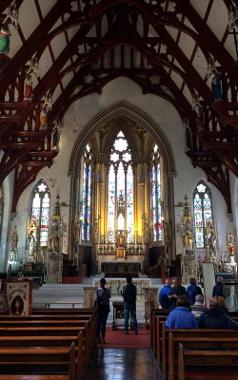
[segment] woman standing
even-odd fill
[[[97,299],[97,335],[98,343],[101,343],[106,344],[105,340],[106,326],[108,315],[110,311],[110,302],[111,294],[109,290],[110,289],[105,288],[106,282],[105,278],[100,279],[100,287],[97,288],[97,295],[96,293]]]

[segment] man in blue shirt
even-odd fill
[[[171,279],[169,278],[167,278],[163,287],[160,291],[159,296],[159,302],[162,307],[162,309],[170,309],[171,307],[171,301],[168,297],[168,296],[171,292]]]
[[[176,308],[170,312],[169,316],[168,316],[165,325],[166,323],[166,328],[173,328],[177,329],[182,328],[180,329],[193,328],[198,328],[198,322],[196,318],[191,312],[191,311],[188,299],[186,295],[182,295],[177,298]]]

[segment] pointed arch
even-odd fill
[[[37,248],[44,247],[48,246],[49,228],[50,212],[50,208],[51,198],[49,188],[45,181],[42,178],[34,187],[31,194],[31,204],[28,230],[31,237],[34,241]]]
[[[77,202],[78,184],[82,173],[79,169],[79,163],[84,152],[85,147],[95,133],[101,131],[102,135],[106,132],[107,137],[103,141],[103,147],[100,148],[103,153],[96,165],[100,167],[97,172],[99,187],[106,185],[102,181],[101,175],[100,162],[108,166],[111,147],[114,139],[121,130],[132,149],[132,159],[141,167],[140,172],[137,172],[137,181],[142,187],[145,180],[143,168],[146,163],[147,152],[143,153],[140,149],[140,144],[134,149],[135,139],[131,131],[136,128],[138,135],[144,130],[151,136],[151,140],[155,141],[158,147],[161,157],[163,157],[163,182],[165,198],[163,201],[163,207],[166,211],[164,216],[169,226],[170,236],[168,251],[171,259],[175,259],[174,230],[174,209],[173,204],[174,200],[173,187],[173,177],[175,174],[175,164],[172,150],[166,136],[158,124],[148,115],[136,106],[132,105],[125,101],[120,101],[98,114],[85,126],[75,142],[70,161],[69,170],[69,176],[71,177],[70,228],[69,234],[74,240],[74,227],[77,210]],[[142,225],[136,226],[136,230],[146,228],[137,216],[137,210],[134,211],[136,222]],[[100,215],[102,221],[108,220],[106,215]],[[75,253],[75,249],[72,245],[71,250],[71,255]],[[138,193],[136,193],[137,201],[138,203]],[[98,219],[95,224],[98,225]],[[104,228],[108,231],[107,226]]]
[[[193,206],[194,222],[195,238],[195,242],[196,248],[205,248],[206,244],[206,230],[209,224],[213,224],[213,214],[211,194],[211,190],[203,180],[202,180],[197,183],[193,192]]]

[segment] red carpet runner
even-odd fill
[[[135,335],[134,332],[129,331],[128,335],[125,335],[123,329],[114,330],[113,331],[111,327],[108,327],[106,333],[106,344],[101,344],[97,345],[100,347],[109,348],[149,348],[150,346],[150,339],[149,330],[144,328],[139,328],[138,333],[138,335]]]

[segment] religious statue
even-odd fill
[[[118,231],[117,235],[116,244],[117,242],[117,247],[125,247],[126,240],[125,235],[123,231]]]
[[[52,222],[51,227],[51,232],[49,241],[50,243],[50,249],[56,252],[58,252],[60,248],[60,232],[58,226],[58,222]]]
[[[79,243],[81,239],[81,222],[78,217],[77,215],[75,220],[74,227],[74,241],[77,243]]]
[[[9,29],[7,25],[6,23],[6,25],[2,25],[0,28],[0,54],[7,54],[9,53],[10,41],[10,36],[11,34]]]
[[[206,231],[206,247],[207,245],[208,253],[209,257],[214,257],[216,254],[216,232],[214,227],[213,226],[212,222],[208,222],[207,224]]]
[[[225,304],[229,312],[236,312],[238,309],[238,300],[235,289],[235,285],[231,285],[230,289],[230,293],[228,297],[226,297]]]
[[[35,262],[36,260],[35,253],[36,255],[35,249],[36,251],[36,239],[34,235],[34,231],[32,230],[31,230],[28,235],[28,260],[32,262]]]
[[[11,251],[15,252],[17,251],[18,239],[18,235],[17,230],[15,225],[11,238]]]
[[[234,238],[233,234],[229,231],[227,234],[227,239],[226,237],[227,245],[227,249],[229,256],[233,256],[235,252],[234,239]]]

